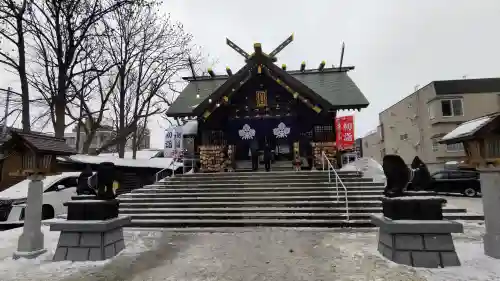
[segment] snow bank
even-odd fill
[[[457,241],[455,238],[455,244],[456,250],[462,265],[458,267],[447,267],[439,269],[416,269],[420,274],[424,276],[430,281],[467,281],[471,280],[494,281],[500,280],[500,261],[489,257],[484,254],[483,245],[481,241]]]
[[[363,177],[373,178],[374,182],[382,183],[386,183],[386,178],[381,165],[376,161],[372,158],[362,157],[353,162],[343,166],[340,170],[343,171],[360,171],[363,173]]]
[[[140,150],[136,152],[136,159],[150,159],[156,157],[160,154],[163,155],[163,150],[157,149],[150,149],[146,150]],[[98,155],[104,157],[108,157],[119,158],[119,157],[118,153],[102,153]],[[124,154],[124,159],[132,159],[133,153],[132,151],[126,151]]]
[[[442,140],[449,140],[464,136],[469,135],[474,133],[485,125],[495,117],[496,116],[485,116],[463,123],[443,137]]]
[[[173,158],[162,158],[140,159],[123,159],[112,156],[95,156],[79,154],[66,157],[58,157],[57,160],[64,162],[78,162],[92,164],[99,164],[105,162],[113,162],[116,166],[129,167],[154,168],[163,169],[168,168],[172,168],[177,169],[178,167],[182,167],[182,163],[176,163],[171,165]]]
[[[87,262],[72,262],[68,261],[56,262],[52,262],[52,258],[56,249],[59,236],[59,232],[50,231],[48,226],[42,226],[42,232],[44,233],[45,247],[48,251],[34,260],[25,259],[13,260],[12,255],[17,248],[17,241],[22,232],[21,228],[0,232],[0,241],[2,241],[0,248],[0,279],[4,281],[11,280],[18,280],[43,281],[50,280],[52,281],[63,280],[71,276],[76,280],[96,280],[86,278],[90,273],[101,272],[107,265],[111,265],[121,259],[128,257],[134,257],[144,252],[155,249],[158,245],[157,240],[161,236],[161,232],[151,231],[124,231],[124,235],[126,247],[120,254],[113,258],[105,261]]]

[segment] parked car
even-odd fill
[[[64,172],[60,174],[48,176],[43,179],[43,195],[42,218],[44,220],[53,218],[66,213],[66,207],[62,205],[68,201],[70,201],[72,196],[76,195],[77,179],[81,172]],[[0,193],[0,221],[2,224],[6,224],[10,222],[18,222],[24,220],[24,211],[28,193],[29,180],[26,179],[16,184],[1,192]]]
[[[456,169],[458,170],[444,170],[436,172],[431,175],[431,182],[427,190],[436,192],[441,193],[460,193],[466,196],[470,197],[474,197],[481,193],[480,176],[479,172],[474,170]]]

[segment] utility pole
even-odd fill
[[[8,87],[6,101],[4,117],[4,121],[2,133],[2,139],[5,138],[7,131],[7,120],[9,113],[9,106],[11,91],[11,87]]]

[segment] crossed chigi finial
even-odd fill
[[[270,53],[266,56],[270,57],[273,61],[276,61],[276,55],[292,42],[294,38],[294,34],[292,34],[286,39],[276,48]],[[241,55],[247,60],[252,57],[253,53],[252,55],[249,54],[233,42],[230,39],[226,38],[226,44],[228,45],[237,52]],[[262,51],[261,44],[259,43],[255,43],[254,45],[255,53],[261,53]]]

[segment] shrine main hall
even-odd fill
[[[189,142],[184,147],[188,153],[197,155],[200,159],[199,170],[203,172],[215,172],[238,169],[238,164],[250,160],[250,145],[257,146],[261,152],[266,143],[272,147],[274,161],[292,161],[298,156],[308,158],[315,166],[319,165],[322,152],[334,161],[337,150],[335,146],[335,130],[334,121],[339,110],[359,110],[368,106],[369,102],[347,73],[355,67],[342,65],[343,49],[339,66],[328,68],[325,61],[320,62],[316,68],[307,68],[304,61],[297,70],[289,70],[285,64],[277,66],[277,54],[293,41],[293,34],[269,54],[264,52],[260,43],[254,43],[254,52],[249,54],[227,38],[227,44],[241,55],[245,61],[245,65],[235,73],[228,67],[224,75],[220,75],[209,69],[206,76],[196,76],[184,77],[188,84],[169,108],[166,116],[190,122],[197,121],[197,128]]]

